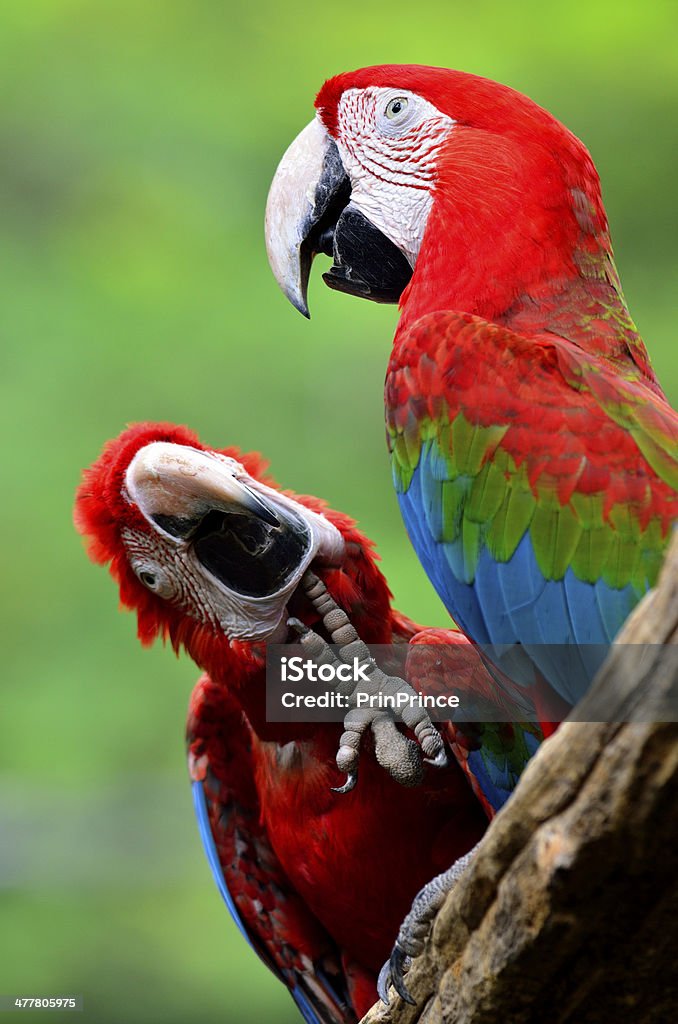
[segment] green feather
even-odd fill
[[[511,557],[531,522],[537,503],[529,485],[525,469],[522,465],[507,482],[505,497],[486,534],[486,542],[493,557],[500,561],[506,561]]]
[[[484,528],[464,517],[462,524],[462,545],[464,557],[464,582],[468,583],[472,583],[474,579],[479,557],[480,557],[482,536],[484,532]]]
[[[493,425],[485,427],[471,424],[461,412],[455,418],[452,425],[452,447],[451,452],[458,473],[476,476],[488,455],[496,449],[508,429],[508,426]]]
[[[469,496],[465,512],[466,517],[475,522],[484,524],[493,520],[506,496],[507,482],[504,473],[495,462],[486,462],[473,483]]]
[[[631,545],[620,535],[611,531],[612,541],[602,569],[602,578],[611,587],[620,588],[633,581],[636,574],[636,569],[641,560],[641,549],[639,545]]]
[[[578,578],[586,582],[595,583],[602,575],[604,566],[608,559],[613,539],[612,533],[607,526],[584,528],[572,557],[572,570]]]
[[[678,455],[675,444],[668,447],[664,438],[658,439],[641,429],[637,428],[632,430],[632,434],[636,443],[650,465],[660,478],[666,482],[673,489],[678,491]]]
[[[449,543],[456,541],[460,534],[462,526],[462,519],[464,507],[472,482],[468,477],[458,477],[455,479],[444,481],[442,485],[443,506],[442,510],[443,532],[443,541]]]
[[[570,564],[582,533],[582,527],[572,509],[566,506],[558,507],[550,503],[538,502],[530,526],[530,536],[539,568],[547,579],[562,579]]]

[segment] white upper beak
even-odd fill
[[[294,306],[305,316],[309,316],[306,296],[311,264],[315,254],[307,244],[309,233],[322,217],[334,197],[337,188],[347,180],[334,142],[318,119],[314,118],[293,141],[280,161],[270,188],[266,207],[265,232],[268,259],[273,273],[282,291]]]

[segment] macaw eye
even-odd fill
[[[170,576],[163,570],[146,557],[142,556],[140,559],[132,558],[132,567],[138,579],[147,589],[164,599],[173,599],[176,594],[176,587]]]
[[[385,116],[390,120],[395,120],[402,116],[408,107],[408,99],[403,96],[398,96],[389,101],[385,109]]]

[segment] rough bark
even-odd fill
[[[670,550],[657,588],[643,600],[627,623],[588,694],[554,736],[545,742],[526,770],[512,798],[491,825],[478,855],[438,914],[426,951],[411,968],[406,982],[418,1006],[405,1005],[391,989],[391,1006],[376,1005],[364,1019],[364,1024],[574,1024],[667,1024],[678,1019],[678,722],[671,721],[670,696],[678,687],[678,535]]]

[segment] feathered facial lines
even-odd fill
[[[99,463],[86,472],[76,505],[76,524],[90,540],[90,552],[95,561],[111,563],[111,570],[119,582],[122,601],[138,611],[140,634],[148,639],[160,629],[174,635],[179,613],[231,640],[254,641],[274,637],[284,621],[286,602],[314,557],[336,565],[343,555],[343,541],[337,529],[323,516],[247,473],[242,463],[225,454],[162,439],[125,451],[128,464],[121,469],[107,449]],[[113,480],[118,490],[111,494]]]
[[[531,264],[534,246],[551,246],[555,236],[566,263],[581,232],[571,208],[573,189],[581,191],[602,224],[604,219],[596,171],[584,146],[553,116],[526,97],[505,86],[475,76],[440,68],[383,66],[340,75],[326,83],[317,95],[317,116],[295,139],[282,159],[272,183],[267,204],[266,237],[270,266],[281,288],[296,308],[308,317],[307,290],[312,262],[318,253],[332,254],[333,263],[323,280],[334,289],[379,302],[405,302],[414,290],[408,287],[422,256],[433,257],[441,266],[435,270],[460,283],[461,293],[449,297],[465,303],[466,268],[470,265],[502,277],[503,239],[507,239],[508,257],[518,245],[520,262]]]
[[[361,166],[377,175],[381,174],[401,184],[424,188],[434,183],[436,155],[442,142],[456,122],[416,94],[397,89],[370,88],[347,90],[340,99],[337,114],[337,142],[341,151],[343,147]]]
[[[335,143],[351,185],[351,205],[387,238],[403,252],[411,267],[415,266],[430,211],[441,148],[454,128],[454,121],[426,100],[412,92],[395,88],[346,89],[338,102]]]

